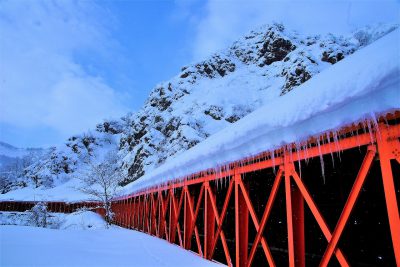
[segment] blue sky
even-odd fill
[[[0,140],[22,147],[46,146],[59,144],[72,135],[91,129],[105,118],[116,118],[130,111],[138,110],[151,90],[157,83],[168,79],[178,73],[181,67],[206,57],[213,52],[225,47],[242,34],[259,25],[273,21],[281,21],[290,28],[309,33],[346,33],[363,25],[380,22],[399,23],[400,5],[396,0],[297,1],[215,0],[138,1],[134,0],[100,1],[0,0]]]

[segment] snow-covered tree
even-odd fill
[[[29,220],[32,225],[39,227],[47,227],[48,225],[49,214],[47,208],[47,203],[43,202],[39,202],[29,211],[30,213]]]
[[[123,175],[118,165],[118,156],[116,150],[111,150],[106,154],[101,162],[95,163],[91,162],[89,163],[90,167],[88,171],[83,175],[77,178],[83,182],[81,188],[79,188],[80,191],[93,197],[100,202],[105,211],[105,219],[108,224],[111,224],[113,217],[113,213],[111,207],[111,200],[117,196],[117,191],[120,183],[123,179]]]

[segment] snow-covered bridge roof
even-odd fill
[[[170,159],[164,164],[158,168],[125,187],[125,193],[131,193],[151,187],[161,185],[180,177],[217,166],[221,166],[239,159],[277,148],[283,145],[304,140],[311,136],[339,128],[347,124],[367,119],[374,119],[378,115],[400,109],[400,29],[394,31],[322,72],[284,96],[280,97],[212,136],[196,146]]]

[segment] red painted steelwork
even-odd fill
[[[336,133],[329,133],[316,138],[311,138],[301,146],[289,145],[273,151],[232,163],[218,173],[211,169],[162,185],[119,198],[112,203],[112,208],[115,213],[115,223],[125,227],[132,228],[166,240],[194,252],[207,259],[215,259],[217,253],[224,255],[223,261],[230,266],[253,266],[256,261],[261,261],[257,251],[261,249],[264,259],[263,265],[276,266],[277,264],[267,240],[272,230],[267,227],[273,208],[277,206],[279,188],[283,186],[287,237],[287,261],[289,266],[305,266],[306,260],[305,208],[308,208],[327,243],[319,265],[327,267],[334,257],[341,266],[350,266],[349,260],[352,255],[345,256],[339,241],[342,236],[363,186],[374,160],[379,162],[389,226],[387,233],[391,238],[395,263],[400,267],[400,218],[394,178],[400,175],[395,174],[391,163],[400,164],[400,126],[398,122],[400,115],[398,110],[394,115],[388,115],[389,124],[381,120],[379,124],[369,123],[375,126],[363,132],[361,124],[345,128],[340,132],[338,140]],[[335,227],[331,229],[318,207],[318,203],[297,171],[295,166],[301,161],[334,153],[339,154],[352,148],[366,148],[366,153]],[[274,170],[278,169],[265,200],[257,199],[266,205],[256,204],[251,198],[251,188],[244,176],[260,170]],[[17,207],[15,202],[0,202],[0,210],[23,209],[27,204]],[[74,208],[64,203],[50,204],[51,209],[69,212]],[[215,190],[215,185],[221,178],[229,180],[223,194]],[[226,228],[229,222],[234,225],[234,229]],[[255,230],[251,236],[250,229]],[[256,209],[262,208],[261,212]]]
[[[153,199],[149,209],[141,212],[140,219],[148,218],[154,222],[150,228],[143,224],[134,228],[165,239],[186,249],[193,249],[201,256],[207,259],[214,259],[216,246],[220,241],[226,264],[232,266],[252,266],[257,249],[261,247],[269,266],[276,266],[275,262],[265,236],[265,228],[277,195],[278,189],[282,181],[285,189],[288,247],[288,266],[305,266],[304,203],[309,208],[328,243],[320,265],[326,267],[333,255],[341,266],[351,266],[339,247],[338,243],[372,164],[373,159],[379,159],[381,167],[392,240],[396,262],[399,267],[400,251],[400,228],[398,208],[390,159],[400,160],[400,124],[387,125],[381,124],[374,131],[360,133],[360,127],[353,126],[344,130],[348,133],[335,142],[333,134],[323,135],[319,140],[326,139],[320,145],[316,145],[318,139],[313,138],[308,141],[309,146],[292,152],[296,146],[287,146],[274,151],[275,158],[271,158],[271,153],[264,153],[258,156],[233,163],[217,174],[211,169],[165,185],[132,194],[125,198],[132,198],[146,208],[146,199]],[[333,153],[340,153],[353,148],[368,146],[368,150],[334,231],[330,230],[315,201],[295,169],[295,162]],[[262,169],[274,168],[279,167],[265,206],[261,219],[258,218],[242,175]],[[231,197],[234,197],[235,250],[230,250],[224,227]],[[210,186],[210,182],[216,181],[222,177],[232,177],[228,184],[226,193],[223,197],[223,204],[218,206],[216,200],[218,193]],[[255,227],[256,233],[254,241],[249,239],[249,227]],[[198,222],[199,210],[203,210],[203,222]],[[183,234],[182,236],[179,218],[183,218]],[[201,239],[199,226],[203,229],[203,239]],[[347,134],[352,131],[359,131],[356,135]],[[198,187],[197,193],[191,190],[194,186]],[[375,157],[378,149],[380,158]],[[192,236],[196,246],[192,246]]]

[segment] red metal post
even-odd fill
[[[287,224],[288,246],[289,265],[290,267],[294,267],[295,265],[294,239],[293,226],[293,214],[292,209],[291,176],[291,171],[289,168],[289,157],[285,154],[284,165],[285,187],[286,209]]]
[[[311,211],[322,231],[324,235],[328,242],[331,239],[332,235],[324,219],[319,211],[310,194],[302,182],[299,176],[294,170],[294,166],[292,166],[292,176],[298,187],[305,201],[309,207]],[[341,266],[346,267],[350,266],[349,265],[343,254],[339,248],[337,248],[335,252],[335,254]]]
[[[241,182],[241,174],[235,173],[234,177],[235,181],[235,237],[236,259],[236,266],[246,266],[247,259],[248,253],[248,226],[249,212],[239,186]]]
[[[142,214],[142,228],[143,232],[146,232],[147,222],[147,218],[146,214],[147,210],[147,196],[145,193],[143,196]]]
[[[157,208],[156,203],[154,197],[154,193],[150,193],[150,206],[151,210],[150,215],[150,233],[151,235],[155,235],[156,233],[156,212]]]
[[[189,249],[191,248],[191,244],[192,228],[192,217],[189,210],[189,202],[190,200],[193,204],[193,198],[190,193],[187,186],[186,185],[183,189],[185,193],[186,197],[184,199],[184,247],[185,249]]]
[[[382,175],[383,184],[385,196],[390,228],[394,252],[397,266],[400,266],[400,222],[398,205],[395,188],[392,168],[391,165],[391,159],[396,159],[399,155],[393,153],[394,149],[399,147],[399,140],[395,137],[390,135],[386,125],[380,123],[379,128],[380,136],[377,137],[377,142],[380,162]]]
[[[292,191],[292,201],[293,223],[293,230],[294,234],[293,238],[294,240],[295,266],[301,267],[305,267],[305,243],[304,220],[304,200],[300,191],[297,187],[294,187]]]
[[[163,209],[164,205],[163,204],[162,191],[159,191],[157,196],[157,200],[159,204],[158,207],[158,227],[157,225],[158,231],[158,235],[156,235],[160,238],[162,238],[162,229],[163,213]]]
[[[211,195],[207,192],[211,189],[208,181],[205,181],[204,184],[205,188],[204,203],[204,232],[204,257],[208,259],[210,255],[209,251],[212,245],[213,239],[214,239],[215,225],[215,220],[214,215],[212,209],[210,197],[211,199]]]
[[[169,240],[172,244],[173,243],[175,242],[176,230],[176,226],[177,226],[176,222],[177,220],[175,210],[175,198],[174,193],[171,188],[170,191],[170,195],[169,214]]]

